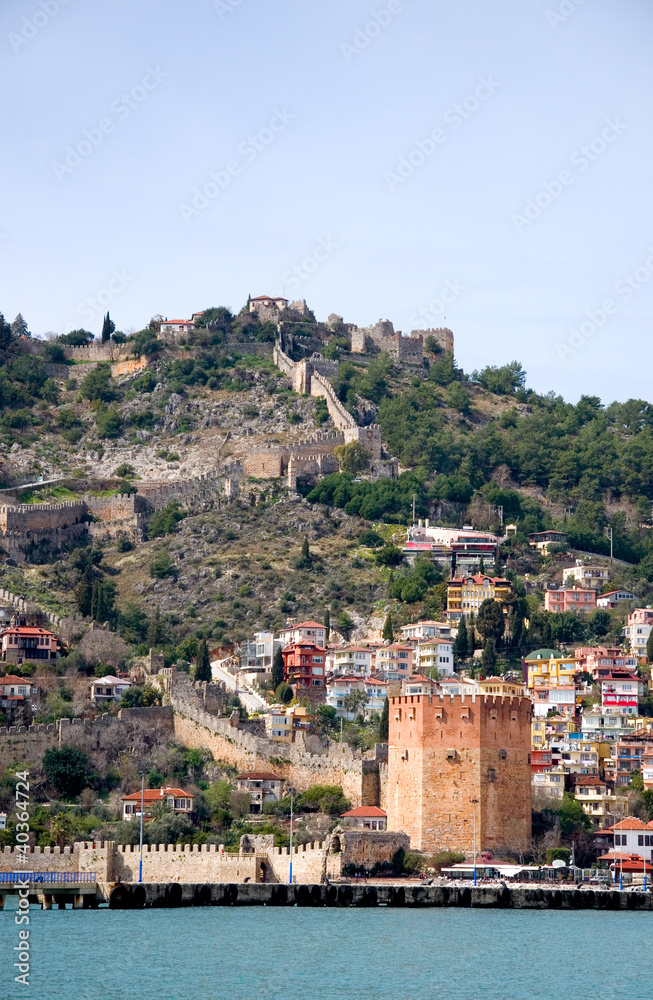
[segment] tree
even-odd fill
[[[275,692],[282,683],[284,679],[284,665],[281,647],[279,645],[276,649],[274,654],[271,675],[271,682]]]
[[[334,449],[334,454],[339,463],[341,472],[355,475],[367,469],[370,463],[370,456],[366,449],[356,440],[344,445],[338,446]]]
[[[324,616],[325,636],[325,641],[328,643],[330,635],[331,624],[330,617],[330,609],[326,607]]]
[[[496,654],[493,642],[489,639],[487,639],[484,646],[481,660],[484,676],[488,677],[495,676],[496,670]]]
[[[379,726],[379,738],[381,742],[387,741],[389,736],[389,701],[386,696],[381,716]]]
[[[347,642],[355,626],[355,622],[345,610],[338,616],[337,623],[338,629]]]
[[[577,832],[589,832],[592,828],[592,822],[583,809],[582,804],[566,791],[563,796],[563,801],[558,813],[560,822],[560,830],[562,835],[567,836]]]
[[[368,699],[366,691],[355,690],[344,696],[343,701],[343,706],[348,714],[356,716],[364,714]]]
[[[101,335],[101,340],[103,343],[109,341],[116,328],[115,323],[111,320],[109,312],[103,318],[102,332]]]
[[[11,331],[13,338],[30,338],[31,334],[26,323],[20,311],[11,325]]]
[[[49,748],[43,755],[43,769],[47,779],[57,790],[64,799],[69,799],[79,794],[87,782],[88,774],[87,759],[85,753],[78,747],[64,745],[59,748]]]
[[[160,609],[157,607],[151,620],[147,628],[146,641],[151,648],[155,648],[165,643],[167,637],[165,627],[161,617]]]
[[[648,662],[651,663],[653,662],[653,628],[647,640],[646,651]]]
[[[88,372],[82,381],[80,388],[80,395],[91,402],[100,401],[105,402],[109,402],[114,399],[116,394],[114,390],[111,375],[111,367],[107,364],[100,364],[95,368]]]
[[[276,697],[281,704],[290,704],[294,696],[293,690],[290,684],[285,681],[283,681],[277,688],[275,692]]]
[[[6,320],[3,314],[0,312],[0,349],[5,350],[9,347],[12,339],[12,329],[10,324]]]
[[[490,640],[494,643],[503,636],[505,627],[505,620],[501,604],[497,601],[489,598],[482,602],[478,610],[476,625],[477,630],[486,640]]]
[[[206,639],[202,639],[199,644],[195,662],[195,681],[206,681],[210,682],[212,679],[212,674],[208,647]]]
[[[92,605],[94,582],[94,576],[92,567],[88,566],[84,573],[82,579],[75,589],[75,597],[80,613],[85,617],[90,616],[92,611]]]
[[[392,618],[392,613],[393,612],[389,611],[386,618],[383,629],[382,633],[382,637],[384,641],[392,642],[394,638],[394,628]]]
[[[295,563],[295,567],[300,570],[303,569],[310,570],[313,565],[313,560],[310,552],[308,540],[309,539],[305,538],[302,545],[301,554]]]
[[[102,582],[98,581],[93,586],[91,604],[91,615],[94,620],[101,622],[107,621],[112,622],[115,618],[115,603],[116,587],[112,582],[108,581]]]
[[[402,562],[403,556],[401,549],[389,543],[382,546],[374,557],[377,564],[387,566],[395,566]]]
[[[460,620],[456,637],[453,644],[453,649],[454,659],[465,660],[469,657],[470,653],[466,622],[463,614]]]

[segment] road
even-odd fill
[[[224,682],[228,691],[236,693],[249,713],[255,712],[267,707],[267,701],[250,689],[238,684],[236,678],[226,670],[219,666],[217,661],[211,662],[212,675],[214,679]]]

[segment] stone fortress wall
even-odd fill
[[[277,848],[267,843],[267,838],[252,838],[256,846],[248,851],[228,854],[220,844],[143,845],[143,883],[188,883],[193,884],[261,882],[288,884],[291,859],[294,883],[319,884],[327,878],[339,878],[346,864],[373,866],[375,861],[390,861],[400,847],[409,848],[409,838],[401,833],[360,831],[337,828],[324,840],[289,848]],[[118,845],[113,842],[76,842],[72,847],[34,847],[23,853],[12,847],[0,848],[0,872],[40,872],[95,873],[97,883],[138,882],[140,851],[138,846]]]

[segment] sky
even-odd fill
[[[653,299],[653,201],[650,196],[653,110],[653,4],[646,0],[200,0],[3,0],[0,10],[2,156],[0,160],[0,309],[10,321],[20,310],[35,336],[83,327],[99,333],[105,309],[123,332],[141,329],[154,314],[181,319],[212,305],[239,310],[251,293],[304,298],[321,320],[333,312],[362,327],[387,317],[403,332],[446,325],[454,331],[456,361],[466,372],[519,359],[528,372],[528,386],[576,400],[584,393],[604,399],[652,398],[648,368]]]

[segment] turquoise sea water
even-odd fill
[[[0,999],[22,996],[42,1000],[259,1000],[441,1000],[650,1000],[653,994],[650,966],[653,924],[650,914],[589,912],[366,909],[242,908],[217,907],[142,911],[30,911],[32,958],[30,989],[14,982],[12,947],[18,942],[13,911],[0,912]]]

